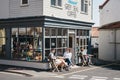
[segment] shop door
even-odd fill
[[[71,48],[72,56],[72,61],[74,65],[75,63],[75,34],[69,34],[69,48]]]

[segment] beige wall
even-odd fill
[[[120,21],[120,8],[119,10],[120,6],[120,0],[109,0],[109,2],[103,7],[104,8],[100,10],[100,24],[101,26],[105,24],[112,23],[113,22]]]
[[[68,15],[68,10],[65,8],[66,4],[70,4],[68,2],[68,0],[62,0],[63,2],[62,3],[62,7],[61,8],[57,8],[50,5],[50,0],[44,0],[44,8],[43,15],[52,16],[62,18],[76,20],[90,22],[92,22],[92,9],[91,11],[92,6],[92,2],[91,1],[93,0],[88,0],[88,4],[91,4],[89,5],[88,6],[88,14],[85,14],[81,12],[81,5],[79,4],[81,4],[80,0],[76,0],[74,1],[78,1],[77,5],[74,6],[77,8],[76,15],[76,17]],[[72,7],[70,11],[73,11],[73,5],[71,5]]]
[[[120,30],[119,28],[116,32],[116,41],[117,45],[116,43],[117,50],[116,48],[117,55],[115,56],[117,56],[117,60],[120,60]]]
[[[117,31],[113,30],[100,30],[99,36],[100,34],[99,39],[99,59],[105,60],[109,61],[120,60],[120,29],[115,30]],[[116,33],[116,40],[115,37],[115,31]],[[116,56],[116,60],[115,58]]]
[[[99,59],[110,61],[113,61],[114,59],[114,43],[113,45],[114,39],[114,32],[111,30],[100,30],[99,35]]]

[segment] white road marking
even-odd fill
[[[103,65],[100,67],[95,67],[87,69],[76,71],[64,74],[61,74],[62,76],[69,75],[77,73],[86,71],[95,69],[100,68],[102,67],[112,65],[117,63],[113,63],[111,64]]]
[[[89,80],[107,80],[109,78],[107,77],[102,77],[98,76],[94,76]]]
[[[120,78],[114,78],[114,80],[120,80]]]
[[[52,77],[61,78],[66,78],[63,76],[54,76]]]
[[[73,76],[69,77],[69,79],[78,79],[83,80],[87,77],[89,76],[83,75],[71,75]]]

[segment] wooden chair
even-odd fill
[[[82,62],[82,66],[89,66],[93,64],[91,59],[93,55],[85,55],[87,56],[83,55],[82,56],[82,60],[83,58]]]
[[[82,66],[88,65],[87,64],[87,58],[86,60],[85,55],[82,55]]]
[[[48,57],[48,60],[52,68],[52,72],[56,72],[55,71],[59,72],[58,66],[55,62],[55,59],[50,59],[52,58]]]

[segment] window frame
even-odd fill
[[[89,14],[88,13],[88,7],[89,3],[88,0],[81,0],[81,13]]]
[[[52,7],[61,8],[62,8],[62,0],[56,0],[53,1],[56,2],[52,4],[52,1],[52,0],[51,1],[51,2],[50,2]],[[59,1],[60,1],[60,5],[59,2]]]
[[[25,4],[23,4],[23,0],[21,0],[21,4],[20,2],[21,6],[28,6],[29,4],[29,0],[27,0],[27,3]]]

